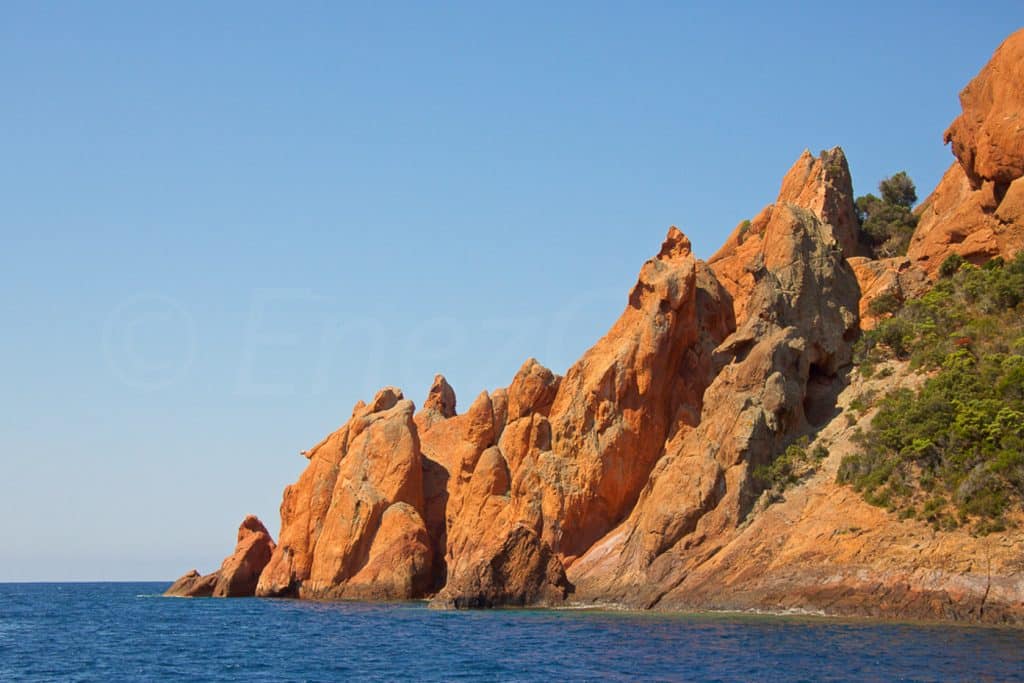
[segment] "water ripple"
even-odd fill
[[[822,619],[724,615],[670,615],[585,611],[438,612],[417,604],[308,603],[295,601],[154,599],[167,584],[0,584],[0,680],[92,680],[329,681],[343,680],[510,681],[550,680],[795,681],[867,680],[872,681],[1024,681],[1024,633],[1017,630],[832,621]]]

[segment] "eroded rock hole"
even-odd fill
[[[993,193],[996,203],[998,209],[998,204],[1001,204],[1007,193],[1010,185],[1010,183],[1005,181],[998,181],[994,184]]]
[[[836,397],[840,388],[838,378],[834,375],[829,373],[823,366],[813,362],[810,367],[803,407],[806,418],[810,424],[816,427],[821,427],[837,414]]]

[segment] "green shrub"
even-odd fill
[[[879,183],[879,190],[882,195],[883,201],[892,205],[902,206],[908,209],[912,207],[917,198],[915,185],[908,175],[905,171],[901,171],[884,180]]]
[[[841,462],[837,479],[859,491],[868,502],[931,522],[939,530],[970,523],[977,534],[1005,528],[1007,511],[1020,509],[1024,503],[1024,257],[1024,251],[1008,264],[999,259],[981,268],[947,258],[949,273],[926,295],[909,302],[873,330],[863,335],[856,349],[857,362],[870,365],[891,357],[909,359],[913,365],[933,373],[919,390],[898,389],[881,399],[869,430],[854,436],[859,450]]]
[[[893,292],[885,292],[869,302],[868,309],[870,314],[876,317],[894,313],[901,307],[902,303],[898,297]]]
[[[750,229],[751,225],[751,220],[744,220],[740,225],[738,236],[738,241],[741,245],[745,240],[746,236]]]
[[[808,453],[808,440],[805,436],[788,446],[785,451],[774,459],[771,463],[757,467],[753,473],[754,477],[764,489],[769,489],[778,494],[814,470],[828,455],[828,450],[820,443]]]
[[[856,199],[855,204],[861,228],[861,241],[875,257],[887,257],[905,254],[918,219],[910,209],[917,198],[914,182],[902,171],[878,183],[881,198],[869,193]]]
[[[957,253],[953,253],[946,258],[940,266],[939,271],[940,277],[947,278],[955,274],[960,268],[966,262],[961,255]]]

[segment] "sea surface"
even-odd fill
[[[732,615],[677,615],[579,610],[517,610],[454,612],[429,610],[422,604],[311,603],[287,600],[161,598],[167,583],[71,583],[63,584],[0,584],[0,680],[89,680],[330,681],[351,680],[472,680],[873,681],[1024,681],[1024,630],[841,621],[821,618]]]

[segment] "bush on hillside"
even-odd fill
[[[809,441],[807,437],[803,437],[788,446],[786,450],[778,456],[769,464],[756,467],[753,473],[755,479],[766,489],[771,489],[774,493],[781,494],[784,490],[815,470],[820,463],[827,457],[828,451],[820,444],[808,452]]]
[[[843,459],[837,479],[861,492],[868,502],[931,522],[937,528],[952,528],[969,523],[980,534],[1006,527],[1006,512],[1020,509],[1024,498],[1024,251],[1008,264],[997,258],[980,268],[962,262],[926,295],[912,301],[863,336],[856,350],[857,360],[864,368],[887,358],[901,358],[933,374],[917,392],[903,389],[889,393],[881,402],[868,430],[856,436],[860,453]]]

